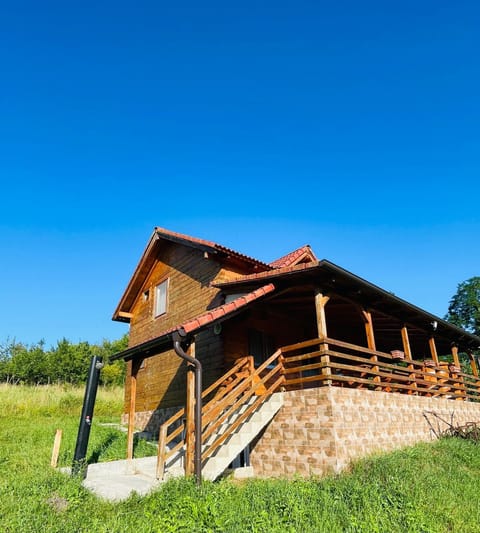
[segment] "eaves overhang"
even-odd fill
[[[160,241],[164,241],[182,245],[199,250],[208,256],[216,257],[220,261],[232,261],[244,265],[252,271],[267,271],[273,269],[270,265],[251,257],[238,252],[229,248],[213,242],[189,236],[168,230],[164,228],[156,227],[151,236],[136,268],[128,284],[112,317],[112,320],[124,322],[130,322],[132,308],[155,261],[157,256],[156,251]]]
[[[274,282],[279,291],[288,288],[303,285],[309,285],[320,289],[327,294],[334,293],[349,299],[366,308],[374,309],[402,321],[407,325],[412,325],[424,331],[450,339],[461,348],[476,350],[480,348],[480,338],[410,303],[327,260],[319,261],[296,265],[239,277],[231,281],[212,284],[226,293],[252,290],[259,284],[263,284],[268,281]]]
[[[234,300],[207,311],[183,323],[173,327],[163,332],[158,336],[141,344],[129,348],[110,357],[111,361],[122,359],[126,361],[139,357],[146,358],[156,355],[173,347],[173,334],[178,333],[181,337],[186,339],[206,329],[222,322],[230,319],[246,310],[250,305],[256,301],[274,293],[275,287],[274,283],[269,283],[246,294],[239,296]]]

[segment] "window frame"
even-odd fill
[[[153,310],[154,318],[158,318],[166,314],[168,309],[168,304],[169,282],[169,277],[160,282],[155,285],[154,300]],[[165,286],[164,295],[162,299],[163,304],[161,309],[159,309],[159,301],[160,287]]]

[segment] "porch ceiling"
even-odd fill
[[[326,294],[335,294],[348,301],[375,312],[376,329],[386,335],[397,335],[400,328],[404,325],[408,326],[411,339],[433,335],[441,345],[439,349],[449,351],[451,343],[457,344],[461,350],[480,348],[480,338],[461,329],[432,314],[357,276],[326,260],[298,265],[241,277],[235,280],[214,285],[227,293],[243,291],[248,292],[268,281],[274,281],[279,293],[286,291],[272,301],[279,305],[289,306],[290,310],[300,310],[312,305],[314,289],[319,289]],[[334,313],[333,307],[329,302],[326,313]],[[341,313],[340,307],[336,312]]]

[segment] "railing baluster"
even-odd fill
[[[164,425],[160,428],[159,434],[158,449],[157,458],[156,479],[163,479],[165,471],[166,451],[167,442],[166,444],[168,426]]]

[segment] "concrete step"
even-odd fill
[[[213,456],[209,457],[206,461],[203,468],[202,473],[205,479],[215,480],[225,471],[228,466],[247,446],[273,418],[283,404],[283,393],[276,393],[267,400],[244,422],[237,429],[220,447]]]
[[[87,473],[83,485],[101,498],[113,501],[120,501],[129,497],[132,491],[144,496],[163,482],[156,479],[157,455],[130,460],[123,460],[92,464],[88,466]],[[283,393],[275,393],[237,429],[217,451],[214,457],[208,457],[202,472],[204,478],[213,480],[219,477],[233,460],[256,436],[275,415],[283,404]],[[180,450],[177,454],[169,460],[165,472],[165,480],[174,477],[179,477],[184,475],[183,461],[184,451]],[[230,423],[237,419],[240,413],[235,413],[230,419]],[[214,441],[221,433],[217,433],[211,437]],[[248,406],[242,409],[243,413]]]
[[[258,408],[252,413],[246,419],[236,430],[218,449],[215,453],[206,460],[203,469],[203,476],[207,479],[216,479],[228,466],[239,453],[245,449],[248,445],[273,418],[283,404],[283,393],[275,393]],[[229,417],[207,440],[202,448],[205,450],[235,422],[256,399],[254,396],[245,404]],[[168,461],[165,470],[165,478],[179,475],[183,475],[183,459],[184,451],[182,450]]]

